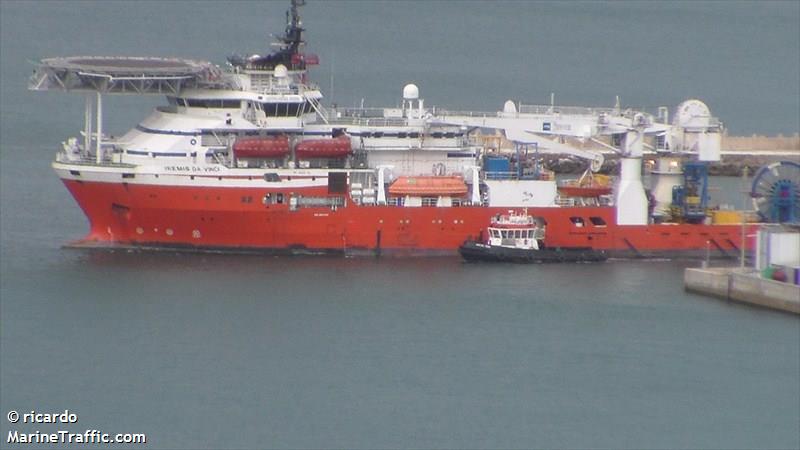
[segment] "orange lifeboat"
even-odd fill
[[[253,137],[237,139],[233,146],[234,155],[238,158],[281,158],[285,156],[289,153],[289,141],[287,136],[273,136],[271,137]]]
[[[389,194],[394,195],[425,196],[462,196],[467,194],[468,190],[466,185],[461,177],[445,176],[419,176],[411,177],[401,176],[388,188]]]
[[[352,153],[351,139],[347,136],[340,136],[340,137],[329,139],[310,139],[299,142],[295,147],[295,156],[300,159],[317,158],[342,158],[347,156]]]

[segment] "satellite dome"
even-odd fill
[[[504,104],[503,111],[505,113],[509,113],[513,114],[517,113],[517,109],[515,104],[512,100],[508,99]]]
[[[277,78],[286,78],[288,75],[288,70],[286,66],[281,64],[279,64],[275,66],[274,71],[274,76]]]
[[[419,98],[419,89],[416,85],[412,83],[413,84],[407,84],[403,89],[403,98],[406,100],[415,100]]]

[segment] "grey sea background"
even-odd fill
[[[283,31],[286,2],[58,2],[1,0],[0,9],[0,447],[6,448],[9,431],[147,433],[147,448],[673,448],[800,449],[800,322],[797,317],[684,293],[681,272],[698,261],[614,261],[593,265],[466,265],[457,258],[392,258],[284,257],[168,253],[90,252],[61,248],[89,230],[85,218],[48,165],[62,141],[82,128],[83,100],[80,95],[28,92],[25,85],[34,60],[57,55],[133,55],[174,56],[223,62],[227,54],[266,53],[269,34]],[[547,104],[553,91],[558,104],[611,106],[618,94],[624,106],[653,108],[696,97],[705,101],[734,135],[796,133],[800,127],[800,2],[625,2],[309,1],[302,11],[310,50],[323,60],[312,76],[339,105],[396,105],[404,83],[417,82],[427,103],[454,109],[499,110],[506,99]],[[135,125],[163,98],[107,97],[105,129],[116,135]],[[7,412],[61,412],[66,409],[79,415],[75,425],[11,424]],[[713,178],[715,200],[741,206],[739,179]]]

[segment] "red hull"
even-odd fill
[[[455,253],[464,240],[481,236],[495,214],[508,212],[508,208],[359,206],[349,201],[343,208],[308,207],[291,210],[287,204],[262,205],[263,188],[191,187],[109,183],[63,180],[89,219],[92,228],[83,243],[240,250],[282,250],[303,249],[323,251],[366,252],[396,251],[406,253]],[[704,255],[707,250],[732,256],[738,254],[741,231],[740,225],[706,225],[678,224],[631,226],[615,226],[615,210],[609,207],[527,208],[530,215],[543,217],[547,222],[547,246],[588,247],[609,251],[614,256]],[[327,186],[302,189],[304,195],[326,196]],[[291,189],[276,190],[288,198]],[[582,218],[582,227],[574,223],[576,216]],[[748,224],[747,235],[754,232],[753,226]],[[752,248],[752,238],[748,238],[747,248]]]

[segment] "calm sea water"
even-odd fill
[[[9,430],[52,432],[59,430],[147,433],[149,448],[384,448],[389,447],[494,448],[799,448],[800,439],[800,321],[795,317],[684,293],[681,270],[696,261],[615,261],[594,265],[531,266],[464,264],[459,259],[288,258],[162,253],[90,252],[61,249],[61,245],[86,233],[86,221],[48,166],[58,143],[82,126],[82,98],[24,91],[29,59],[66,54],[143,54],[221,60],[230,52],[262,52],[268,31],[281,31],[285,3],[5,2],[0,2],[0,373],[0,447],[5,447]],[[332,63],[334,99],[342,103],[394,104],[404,83],[416,81],[429,102],[456,108],[497,109],[507,97],[545,103],[553,91],[560,103],[609,105],[617,93],[627,105],[656,106],[698,95],[738,134],[797,132],[800,3],[312,2],[304,9],[312,48],[323,57],[316,79],[328,91]],[[158,99],[118,98],[108,100],[108,128],[117,133],[136,123]],[[5,419],[8,411],[64,411],[77,412],[80,422],[69,425],[12,425]],[[714,179],[718,200],[736,204],[739,180]]]

